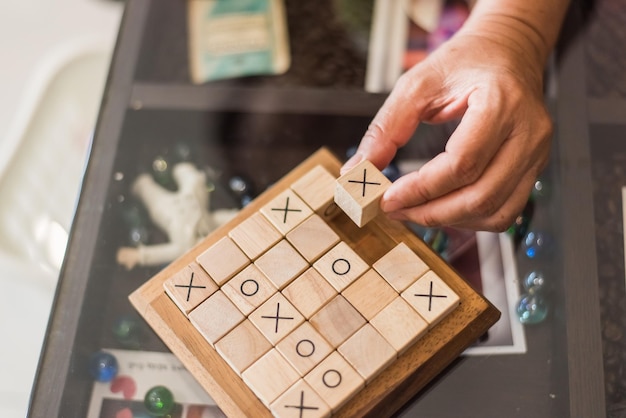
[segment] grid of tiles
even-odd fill
[[[400,243],[370,266],[324,221],[337,213],[333,200],[335,178],[320,165],[314,169],[234,228],[225,236],[164,282],[164,290],[195,327],[270,410],[278,417],[328,417],[458,305],[459,298],[407,245]],[[314,184],[316,193],[309,193]]]

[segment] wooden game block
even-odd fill
[[[318,271],[311,267],[281,291],[303,315],[308,319],[314,314],[331,299],[337,295],[337,291],[325,280]]]
[[[382,172],[380,172],[369,160],[364,160],[337,179],[336,183],[334,201],[354,222],[357,226],[362,227],[374,218],[380,211],[380,200],[384,192],[392,184]]]
[[[259,212],[256,212],[229,232],[229,236],[243,251],[252,261],[264,252],[279,241],[283,235],[270,223],[266,217]]]
[[[388,365],[396,358],[397,354],[396,350],[385,340],[381,334],[377,331],[368,323],[361,328],[336,349],[365,380],[366,384],[370,382]]]
[[[432,271],[429,271],[402,293],[402,297],[429,323],[430,327],[434,326],[459,305],[459,296],[447,286],[439,276]]]
[[[226,296],[222,291],[217,291],[189,314],[190,321],[212,346],[217,342],[217,341],[231,330],[243,320],[244,316]]]
[[[342,343],[367,322],[360,313],[341,295],[337,296],[310,318],[310,322],[317,331],[320,332],[333,347],[337,347]]]
[[[283,239],[256,260],[255,264],[264,275],[279,289],[283,288],[299,275],[306,270],[309,266],[308,262],[299,254],[287,240]]]
[[[378,313],[375,317],[370,320],[371,325],[386,339],[399,354],[402,353],[424,335],[428,329],[428,324],[402,297],[397,296],[394,300]]]
[[[260,271],[256,265],[251,264],[223,285],[221,289],[224,293],[237,307],[244,315],[248,315],[273,295],[277,290],[273,283]]]
[[[322,398],[330,407],[333,412],[337,411],[343,405],[359,390],[365,385],[365,381],[349,364],[338,352],[334,351],[308,374],[303,378]]]
[[[309,206],[320,216],[325,220],[329,220],[340,213],[341,211],[334,201],[335,184],[336,178],[331,174],[323,166],[319,165],[311,170],[297,181],[293,183],[291,187],[304,201]]]
[[[276,348],[289,362],[296,370],[302,376],[309,372],[312,368],[325,358],[334,349],[313,327],[309,322],[304,322],[296,329],[277,344]]]
[[[367,271],[343,291],[342,295],[369,321],[386,306],[399,296],[397,292],[374,270],[371,269]]]
[[[287,240],[300,252],[309,263],[312,263],[319,258],[319,256],[326,252],[340,241],[340,237],[333,230],[320,216],[313,214],[290,232],[286,236]]]
[[[198,305],[216,291],[218,287],[215,283],[197,263],[192,262],[163,283],[165,291],[176,304],[186,315]]]
[[[226,335],[217,341],[215,348],[222,357],[239,375],[252,364],[272,348],[272,345],[250,321],[246,319],[238,325]]]
[[[403,291],[425,273],[429,270],[428,265],[421,259],[403,242],[401,242],[386,254],[373,264],[373,267],[398,293]]]
[[[267,407],[299,379],[298,373],[291,367],[287,361],[276,349],[272,349],[263,356],[242,373],[242,377],[244,381]]]
[[[275,401],[274,401],[270,407],[274,417],[279,418],[328,418],[331,413],[330,408],[321,398],[304,380],[300,379]]]
[[[291,189],[287,189],[281,193],[267,204],[261,208],[261,213],[266,216],[269,221],[284,235],[290,231],[313,213],[312,209]]]
[[[290,333],[295,329],[304,321],[304,317],[295,308],[281,293],[276,293],[249,316],[250,320],[274,346],[284,337]]]
[[[244,268],[250,261],[239,247],[228,237],[224,237],[218,241],[198,256],[196,260],[215,282],[220,286]]]
[[[369,268],[367,264],[352,248],[342,241],[321,257],[313,266],[338,292],[342,291]]]

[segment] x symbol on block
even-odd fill
[[[206,288],[206,286],[198,285],[193,285],[194,272],[192,272],[191,275],[190,280],[188,285],[182,285],[176,284],[175,287],[179,287],[188,288],[186,301],[188,302],[190,297],[190,295],[192,288]]]
[[[363,179],[362,181],[358,180],[348,180],[348,182],[353,183],[357,183],[362,184],[362,197],[366,197],[365,196],[366,185],[381,185],[381,183],[377,182],[370,182],[366,180],[366,169],[364,169],[363,172]]]
[[[280,302],[277,303],[276,315],[274,316],[260,316],[263,318],[271,319],[275,319],[276,323],[275,324],[275,333],[278,333],[278,324],[280,319],[287,319],[292,320],[295,318],[291,317],[281,317],[279,313],[280,307]]]
[[[445,295],[439,295],[433,294],[433,282],[431,279],[430,284],[429,294],[415,294],[414,296],[424,297],[428,297],[429,299],[428,311],[430,312],[431,311],[432,303],[432,299],[435,298],[447,298],[447,296]]]
[[[293,209],[289,208],[289,195],[286,199],[286,203],[284,208],[273,208],[270,210],[275,211],[284,211],[283,223],[287,223],[287,218],[288,212],[300,212],[303,210],[299,209]]]
[[[300,404],[298,405],[285,405],[285,408],[295,408],[300,410],[299,413],[299,417],[302,418],[304,410],[316,410],[320,409],[318,407],[310,406],[305,406],[304,403],[304,391],[301,391],[300,400]]]

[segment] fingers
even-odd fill
[[[549,142],[545,141],[531,154],[521,154],[516,139],[505,142],[483,174],[477,181],[422,204],[390,213],[391,218],[412,221],[424,226],[439,226],[443,225],[458,226],[466,228],[499,231],[506,229],[521,211],[527,200],[534,181],[546,164],[549,151]],[[398,186],[407,189],[415,186],[409,178],[403,185],[397,181],[392,187]]]
[[[413,134],[419,123],[422,115],[436,93],[433,86],[441,85],[425,74],[416,75],[417,67],[405,74],[398,81],[383,105],[374,117],[362,139],[354,156],[344,164],[341,170],[341,175],[364,159],[368,160],[381,170],[389,164],[395,155],[398,148],[406,144]]]

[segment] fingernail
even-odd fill
[[[340,172],[342,175],[353,167],[355,166],[363,160],[363,155],[358,152],[357,152],[341,167]]]
[[[381,209],[385,212],[389,213],[397,211],[404,208],[404,204],[400,201],[396,200],[383,200],[381,205]]]

